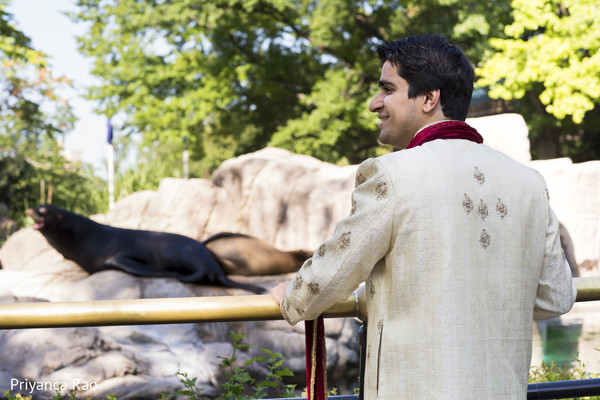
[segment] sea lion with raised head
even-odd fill
[[[189,237],[171,233],[118,228],[100,224],[90,219],[55,206],[45,204],[35,209],[30,209],[26,212],[35,222],[34,228],[44,235],[49,244],[66,258],[75,262],[91,274],[107,269],[116,269],[134,275],[144,277],[170,277],[186,283],[202,283],[243,289],[256,293],[263,293],[264,289],[254,285],[235,282],[228,278],[207,248],[201,243]]]
[[[266,275],[281,274],[298,271],[305,261],[312,256],[313,251],[303,250],[282,251],[257,238],[242,234],[223,232],[214,235],[203,241],[204,246],[214,253],[221,267],[227,274],[248,275]]]

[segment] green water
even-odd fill
[[[569,321],[570,322],[563,321],[557,318],[546,321],[542,321],[538,322],[538,328],[541,340],[542,357],[543,361],[549,364],[552,361],[559,366],[569,365],[574,366],[579,354],[579,347],[580,341],[584,339],[582,333],[582,323]]]

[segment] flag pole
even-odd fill
[[[183,136],[183,142],[184,148],[182,157],[183,159],[183,171],[184,179],[188,179],[189,177],[189,164],[188,166],[189,160],[189,154],[187,146],[187,142],[188,140],[187,136]]]
[[[110,118],[107,121],[107,129],[108,133],[107,138],[108,146],[107,153],[108,175],[107,179],[108,187],[108,207],[110,211],[113,208],[114,204],[114,148],[112,144],[113,135],[113,131],[112,124]]]

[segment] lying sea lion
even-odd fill
[[[298,271],[306,259],[310,258],[314,252],[304,250],[282,251],[257,238],[242,234],[223,232],[214,235],[203,241],[204,246],[215,254],[221,267],[226,274],[249,275],[264,275],[281,274]]]
[[[170,277],[186,283],[203,283],[244,289],[256,293],[263,293],[264,289],[254,285],[241,283],[230,280],[217,263],[209,250],[201,243],[188,237],[171,233],[124,229],[101,224],[82,216],[54,206],[45,204],[35,209],[30,209],[26,212],[35,222],[34,228],[44,235],[49,244],[66,258],[75,262],[90,274],[107,269],[116,269],[133,275],[145,277]]]

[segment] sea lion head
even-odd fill
[[[54,222],[58,219],[60,219],[60,215],[55,212],[55,207],[47,204],[43,204],[36,208],[31,208],[27,210],[27,215],[31,217],[35,221],[33,228],[36,230],[43,230],[49,223]]]

